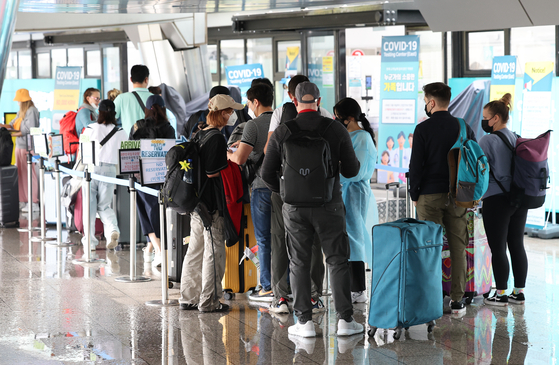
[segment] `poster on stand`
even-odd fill
[[[378,169],[377,179],[379,183],[397,182],[406,183],[405,173],[409,167],[413,142],[413,134],[417,121],[418,83],[419,55],[420,40],[418,35],[409,35],[407,36],[386,36],[382,38],[380,93],[380,111],[378,149],[379,164],[387,166],[387,170]]]
[[[491,78],[490,97],[490,101],[499,100],[504,94],[508,93],[512,94],[511,103],[514,109],[515,85],[517,60],[517,56],[499,56],[493,58],[493,64]]]
[[[231,86],[237,86],[240,88],[242,99],[242,104],[246,104],[247,101],[246,96],[246,92],[250,87],[253,79],[265,77],[263,69],[262,64],[256,63],[258,64],[251,64],[235,66],[226,66],[226,74],[227,84]]]
[[[534,138],[552,128],[552,88],[554,73],[554,62],[528,62],[525,67],[523,94],[523,100],[521,120],[521,136],[525,138]],[[527,226],[534,228],[542,228],[545,224],[545,207],[537,209],[528,210]]]
[[[54,103],[53,110],[63,110],[61,111],[77,110],[80,104],[80,91],[81,67],[65,67],[57,66],[55,76],[54,99]]]

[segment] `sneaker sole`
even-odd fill
[[[289,335],[301,337],[306,338],[316,337],[316,332],[314,331],[305,331],[297,333],[292,333],[288,328],[288,333]]]
[[[484,304],[492,306],[504,307],[508,306],[508,302],[504,303],[495,302],[487,301],[484,300]]]
[[[464,309],[451,309],[451,314],[461,314],[466,312],[466,308],[462,308]]]
[[[257,297],[249,296],[249,300],[259,302],[272,302],[274,298],[272,297]]]
[[[364,328],[361,330],[344,330],[342,331],[338,330],[337,335],[338,336],[350,336],[363,333],[364,332]]]
[[[285,309],[279,308],[274,308],[270,307],[268,310],[271,312],[278,314],[288,314],[290,313],[289,308]]]
[[[525,301],[521,301],[515,300],[509,298],[508,304],[509,302],[509,304],[520,305],[524,305],[525,303]]]

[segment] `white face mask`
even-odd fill
[[[256,116],[252,109],[248,108],[249,109],[248,113],[251,118],[254,119],[256,118]]]
[[[238,114],[234,111],[229,118],[227,124],[227,126],[234,126],[238,118],[237,115]]]

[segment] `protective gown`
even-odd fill
[[[378,210],[376,201],[370,186],[370,179],[373,174],[377,157],[377,151],[370,135],[366,130],[357,130],[350,133],[351,140],[357,157],[360,163],[360,170],[357,176],[348,179],[342,176],[340,180],[342,185],[342,195],[346,210],[346,223],[350,246],[350,261],[362,261],[372,267],[372,229],[373,225],[378,224]]]

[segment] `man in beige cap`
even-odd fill
[[[281,125],[276,129],[269,142],[261,173],[264,181],[272,191],[280,192],[280,180],[278,176],[283,173],[282,168],[288,170],[283,159],[287,143],[292,134],[308,131],[318,132],[329,145],[332,184],[331,199],[326,199],[322,205],[289,204],[284,198],[283,213],[286,232],[286,239],[290,261],[290,280],[294,298],[294,311],[298,318],[298,323],[288,329],[289,335],[313,338],[316,334],[312,318],[311,289],[310,269],[314,234],[318,235],[328,266],[335,309],[339,317],[337,336],[347,336],[363,332],[363,326],[354,320],[350,289],[349,256],[349,240],[346,230],[344,205],[342,199],[339,173],[348,178],[358,175],[360,164],[356,157],[349,134],[343,125],[321,115],[318,111],[320,96],[317,86],[309,82],[302,82],[296,88],[294,101],[298,114],[295,120]],[[302,153],[297,162],[303,166],[313,158]],[[284,180],[282,191],[285,195],[288,188],[288,176],[281,176]],[[307,176],[309,168],[297,170],[300,175]],[[300,190],[305,190],[303,184],[299,184]],[[294,180],[299,178],[291,174]],[[316,151],[309,149],[309,154]],[[326,186],[325,182],[317,185]]]
[[[206,173],[201,176],[201,185],[204,190],[200,197],[200,205],[204,205],[211,217],[211,229],[206,231],[201,217],[197,210],[191,214],[191,228],[189,248],[185,257],[181,278],[181,289],[180,308],[184,310],[193,310],[197,309],[201,312],[224,312],[228,310],[229,306],[218,301],[222,294],[222,281],[225,270],[225,240],[223,234],[223,214],[218,209],[227,209],[225,202],[218,202],[216,197],[221,195],[218,189],[224,189],[219,179],[221,170],[225,169],[228,165],[226,140],[220,132],[227,123],[231,114],[236,110],[241,110],[245,106],[235,102],[229,95],[216,95],[209,102],[208,107],[210,111],[207,117],[208,127],[198,132],[197,136],[200,146],[200,169]]]

